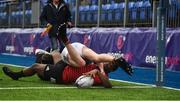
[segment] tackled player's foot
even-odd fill
[[[16,74],[12,72],[9,68],[4,66],[2,69],[5,74],[10,77],[14,80],[18,80],[19,78],[15,75]]]
[[[132,76],[133,71],[131,66],[124,58],[120,57],[121,58],[115,59],[115,63],[125,71],[128,75]]]

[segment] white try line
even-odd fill
[[[27,66],[14,65],[12,64],[0,63],[0,65],[2,65],[7,66],[5,65],[9,66],[18,67],[24,68],[27,68]]]
[[[28,90],[38,89],[36,90],[41,89],[77,89],[77,87],[73,86],[71,87],[8,87],[0,88],[0,90],[27,90],[30,89]],[[111,88],[116,89],[137,89],[150,88],[154,88],[151,86],[115,86]],[[87,88],[90,89],[102,89],[105,87],[89,87],[91,88]]]
[[[109,80],[121,82],[134,84],[146,86],[157,87],[156,85],[150,84],[140,83],[128,81],[121,80],[111,79]],[[161,87],[164,88],[174,90],[180,91],[180,89],[176,88],[169,87],[163,86]]]

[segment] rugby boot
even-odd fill
[[[15,73],[8,68],[9,67],[4,66],[2,69],[5,74],[10,77],[14,80],[18,80],[19,78],[16,73]]]
[[[133,70],[131,66],[124,58],[120,57],[120,58],[114,60],[116,66],[120,67],[121,69],[125,71],[128,75],[132,76]]]

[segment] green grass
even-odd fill
[[[166,89],[164,88],[114,88],[112,89],[98,88],[80,89],[76,88],[68,89],[65,88],[63,89],[16,89],[7,90],[3,89],[0,89],[0,100],[180,100],[180,91]],[[0,78],[4,80],[0,80],[0,88],[17,87],[55,87],[70,86],[71,88],[71,85],[62,85],[52,84],[48,82],[42,81],[36,76],[29,77],[27,78],[23,78],[17,81],[11,79],[2,73],[2,65],[0,65]],[[125,87],[134,86],[138,86],[142,87],[144,85],[138,85],[120,82],[111,81],[114,86]],[[19,71],[17,70],[23,69],[21,68],[10,67],[15,71]]]

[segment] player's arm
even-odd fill
[[[109,80],[108,77],[107,77],[104,75],[99,71],[98,70],[97,74],[101,80],[104,87],[107,88],[112,88],[112,85]]]
[[[35,51],[35,55],[40,54],[50,54],[50,53],[44,50],[40,49],[36,49]]]
[[[100,79],[101,80],[104,87],[107,88],[112,88],[112,85],[109,80],[108,77],[107,77],[101,73],[98,69],[94,69],[94,70],[89,71],[91,72],[84,73],[84,75],[91,76],[95,77],[97,75]]]
[[[104,67],[104,63],[99,63],[97,64],[100,71],[104,76],[105,74]]]

